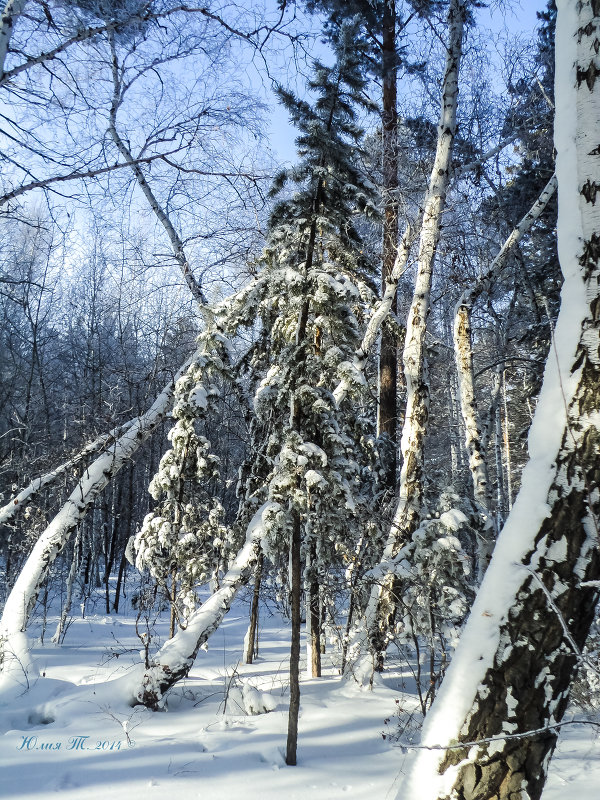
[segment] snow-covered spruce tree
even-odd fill
[[[360,22],[360,34],[364,37],[365,57],[364,65],[381,83],[381,201],[383,216],[381,251],[381,273],[382,295],[390,279],[395,263],[399,232],[399,164],[397,91],[398,69],[403,57],[402,50],[397,41],[407,22],[413,15],[412,9],[404,9],[394,0],[307,0],[308,10],[319,10],[327,16],[326,32],[333,39],[343,21],[355,16]],[[389,437],[391,444],[387,478],[389,491],[392,496],[396,486],[396,447],[398,435],[398,351],[399,341],[396,329],[389,316],[382,325],[379,354],[378,393],[378,434]],[[398,311],[395,294],[392,303],[392,313]]]
[[[168,435],[172,446],[163,456],[148,489],[158,503],[145,519],[133,542],[136,566],[141,570],[147,569],[163,591],[170,604],[171,612],[170,636],[174,636],[176,621],[182,628],[197,605],[196,588],[212,578],[218,578],[218,570],[228,552],[229,532],[224,523],[224,510],[220,503],[209,491],[209,483],[219,472],[219,460],[211,451],[211,443],[197,432],[198,420],[207,414],[211,400],[221,394],[217,385],[228,363],[226,341],[213,326],[200,335],[199,354],[193,364],[178,380],[175,386],[172,416],[175,422]]]
[[[423,747],[398,795],[403,800],[439,800],[449,798],[488,800],[540,799],[550,759],[569,697],[569,687],[593,619],[599,595],[600,559],[598,552],[600,415],[600,207],[597,201],[600,179],[598,128],[600,118],[600,8],[595,0],[557,2],[555,143],[557,152],[559,258],[564,277],[559,315],[529,439],[530,459],[525,468],[519,495],[502,531],[474,607],[424,733]]]
[[[278,193],[287,185],[293,186],[293,193],[276,204],[271,218],[264,270],[266,293],[260,307],[261,322],[269,331],[272,364],[255,392],[255,415],[269,430],[265,457],[272,465],[265,490],[269,500],[279,504],[279,511],[263,544],[271,560],[290,562],[292,633],[290,665],[291,694],[287,752],[287,764],[296,764],[299,695],[300,615],[302,561],[311,563],[305,575],[314,614],[318,606],[318,586],[342,564],[342,551],[352,548],[351,537],[362,508],[361,463],[365,433],[347,404],[337,405],[332,393],[342,373],[356,392],[364,388],[364,377],[353,366],[353,355],[359,341],[359,317],[373,293],[369,288],[369,267],[361,251],[361,241],[354,223],[358,214],[373,211],[373,190],[363,179],[357,166],[361,131],[356,122],[355,106],[365,104],[365,79],[361,71],[354,24],[344,25],[335,44],[336,62],[331,68],[317,62],[309,88],[317,96],[313,106],[282,89],[279,95],[301,133],[297,140],[300,160],[296,167],[279,175],[273,190]],[[312,635],[317,636],[321,622],[313,618]],[[316,660],[320,642],[312,640]]]

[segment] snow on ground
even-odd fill
[[[415,695],[403,692],[412,688],[409,673],[393,668],[373,691],[360,690],[354,684],[342,682],[329,661],[323,679],[303,679],[298,758],[298,767],[286,767],[284,760],[287,727],[289,628],[281,617],[262,610],[259,659],[254,665],[241,664],[242,646],[248,618],[248,603],[238,602],[201,654],[187,682],[171,692],[166,714],[125,706],[116,701],[109,681],[121,676],[130,664],[139,663],[141,644],[135,632],[135,611],[123,616],[94,613],[73,620],[62,647],[51,644],[48,632],[43,646],[38,642],[33,652],[42,675],[28,685],[0,687],[0,797],[40,800],[58,793],[66,800],[151,800],[157,798],[229,800],[241,794],[246,800],[334,800],[338,798],[384,800],[395,795],[399,775],[406,770],[412,757],[386,735],[397,729],[396,709],[415,710]],[[591,728],[567,728],[554,761],[544,800],[596,797],[600,789],[600,745]],[[248,714],[247,707],[274,707],[270,713]],[[162,620],[156,628],[164,638],[167,620]],[[51,618],[46,631],[53,632],[55,620]]]
[[[110,680],[121,676],[129,664],[139,663],[141,644],[135,633],[135,616],[92,614],[72,622],[62,647],[48,642],[56,620],[49,621],[45,644],[33,648],[41,676],[29,686],[0,688],[0,796],[4,798],[45,798],[58,791],[65,800],[105,798],[136,800],[171,797],[229,800],[241,793],[249,800],[324,798],[386,798],[402,758],[400,751],[382,737],[386,720],[395,714],[399,673],[389,674],[386,685],[366,693],[342,681],[330,665],[322,679],[303,680],[298,767],[286,767],[284,759],[287,728],[289,628],[279,616],[262,613],[259,658],[254,665],[241,664],[243,640],[248,620],[248,604],[238,603],[209,642],[208,652],[201,652],[186,685],[171,691],[167,713],[154,713],[141,708],[132,709],[111,701]],[[275,708],[270,714],[247,715],[243,703],[259,705],[262,699]],[[164,638],[166,619],[157,626]]]
[[[564,729],[550,767],[550,772],[543,796],[543,800],[591,800],[600,796],[600,737],[597,729],[583,726],[569,726]]]

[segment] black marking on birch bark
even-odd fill
[[[592,61],[586,69],[577,66],[577,85],[579,88],[584,81],[591,93],[593,91],[596,79],[600,74],[600,69]]]
[[[600,257],[600,235],[593,233],[591,237],[586,241],[584,243],[581,255],[579,261],[584,270],[584,280],[587,282],[590,278],[592,273],[597,267]]]
[[[592,21],[590,21],[583,27],[579,28],[578,33],[579,42],[581,42],[583,36],[587,36],[587,37],[591,36],[596,29],[596,27]]]
[[[600,185],[588,179],[581,189],[581,194],[589,204],[595,205],[597,195],[600,190]]]

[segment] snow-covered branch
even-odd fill
[[[509,235],[492,263],[482,276],[470,287],[464,291],[455,307],[455,315],[461,307],[471,308],[476,300],[485,292],[489,292],[493,284],[504,268],[513,248],[529,231],[542,214],[557,189],[557,179],[555,173],[550,179],[535,202]]]
[[[457,179],[468,173],[476,170],[486,162],[493,158],[508,146],[519,138],[520,131],[516,131],[509,137],[501,141],[496,145],[481,154],[478,158],[457,167],[453,171],[453,178]]]
[[[394,298],[396,294],[399,280],[406,269],[413,237],[410,225],[408,225],[399,244],[392,272],[386,280],[385,290],[381,299],[375,308],[369,320],[361,345],[356,351],[353,363],[345,362],[342,366],[345,370],[350,372],[354,381],[360,381],[363,373],[367,357],[375,343],[380,329],[391,310]],[[349,377],[343,376],[333,393],[336,403],[339,405],[347,395],[349,387]]]
[[[0,524],[5,524],[22,508],[24,503],[33,497],[43,488],[52,483],[89,455],[109,445],[133,425],[136,420],[130,420],[125,423],[116,427],[108,433],[102,435],[92,442],[88,444],[74,456],[54,469],[35,479],[27,486],[9,500],[0,510]]]
[[[600,723],[592,720],[580,719],[573,719],[537,728],[514,734],[507,733],[497,736],[491,736],[474,741],[470,741],[458,744],[436,745],[437,744],[425,745],[418,745],[402,743],[399,746],[404,750],[416,750],[445,751],[465,749],[495,742],[503,742],[519,740],[537,736],[550,732],[554,733],[565,726],[572,725],[589,725],[600,728]]]
[[[53,48],[42,52],[35,56],[30,56],[24,61],[4,72],[4,66],[12,32],[17,19],[22,13],[27,0],[7,0],[0,21],[0,87],[20,75],[36,66],[48,64],[56,59],[74,45],[92,40],[99,36],[118,33],[129,27],[162,21],[177,15],[199,15],[216,23],[231,35],[247,41],[260,50],[273,33],[277,33],[292,41],[297,38],[283,29],[285,10],[285,3],[278,14],[276,21],[272,24],[265,23],[245,31],[230,24],[222,17],[205,7],[198,7],[180,4],[157,11],[148,11],[144,13],[132,13],[124,19],[110,21],[103,25],[82,27]]]

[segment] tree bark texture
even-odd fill
[[[257,561],[250,617],[247,641],[247,647],[245,655],[245,664],[252,664],[254,659],[258,653],[258,630],[259,608],[260,592],[262,576],[264,555],[261,551]]]
[[[561,296],[561,308],[530,436],[530,459],[523,473],[522,488],[500,536],[491,563],[441,691],[428,719],[423,739],[425,747],[445,747],[452,742],[465,743],[464,748],[422,750],[398,795],[403,800],[540,800],[549,764],[569,695],[569,688],[594,615],[599,594],[600,562],[598,546],[600,502],[600,205],[595,202],[600,183],[598,128],[600,114],[600,4],[595,0],[578,3],[562,0],[558,4],[555,135],[559,194],[558,242],[560,263],[565,279]]]
[[[316,572],[317,555],[315,542],[310,542],[310,562],[313,567],[309,583],[309,606],[308,610],[310,617],[310,639],[311,661],[311,673],[312,677],[321,677],[321,632],[322,622],[321,615],[320,592],[319,584]]]
[[[288,720],[288,728],[286,750],[286,764],[293,766],[297,765],[297,753],[298,725],[300,702],[300,677],[299,672],[300,652],[301,610],[301,527],[299,513],[295,511],[291,536],[290,560],[291,564],[291,634],[290,657],[290,698]]]
[[[397,97],[396,17],[395,0],[384,3],[383,16],[382,57],[383,85],[382,110],[382,182],[383,206],[382,277],[382,295],[385,291],[393,270],[396,257],[399,227],[398,218],[398,157],[397,134],[398,124]],[[378,435],[388,435],[394,444],[394,454],[396,451],[397,427],[398,344],[391,326],[384,324],[382,330],[379,365]],[[391,463],[388,479],[390,491],[394,491],[396,482],[396,458]],[[397,310],[397,299],[395,291],[390,308],[394,314]]]

